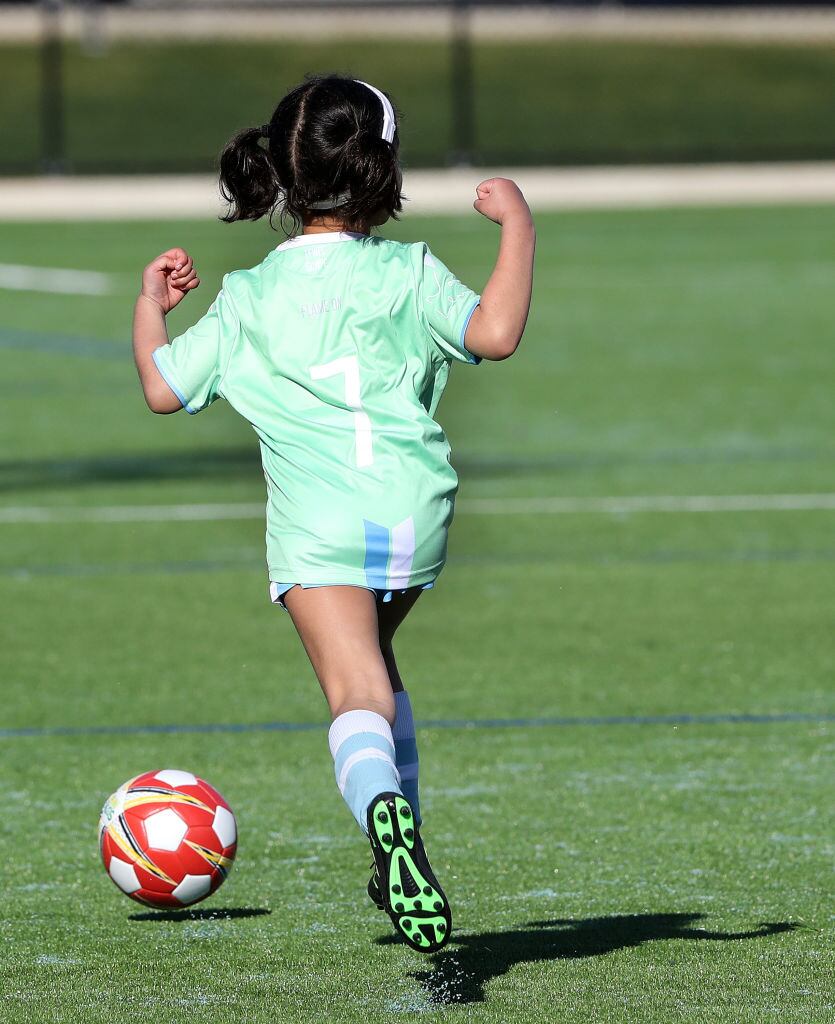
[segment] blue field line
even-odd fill
[[[816,713],[787,712],[783,713],[729,713],[555,717],[492,718],[480,719],[425,719],[416,721],[416,727],[434,729],[478,729],[642,725],[676,725],[822,723],[835,721],[835,713]],[[104,726],[0,728],[0,738],[47,737],[81,737],[186,734],[325,731],[325,722],[277,722],[259,723],[229,723]]]
[[[84,336],[77,336],[18,329],[0,328],[0,348],[26,352],[32,352],[88,358],[124,361],[130,356],[130,348],[126,341],[108,340]]]
[[[734,563],[835,562],[835,549],[810,548],[806,549],[783,549],[767,551],[654,551],[646,553],[590,555],[586,557],[539,552],[503,556],[457,555],[450,558],[448,563],[457,566],[597,565],[602,566],[625,565],[658,565]],[[221,572],[263,572],[264,558],[260,556],[240,558],[149,562],[95,563],[0,566],[0,577],[26,581],[44,578],[88,578],[113,576],[182,575]]]

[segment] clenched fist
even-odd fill
[[[143,272],[141,294],[159,305],[164,313],[170,312],[185,296],[187,292],[199,286],[200,281],[194,268],[192,259],[183,248],[172,248],[159,256],[146,266]]]
[[[501,225],[507,217],[516,214],[522,214],[530,218],[530,211],[527,203],[519,188],[514,181],[506,178],[496,177],[481,182],[476,188],[477,197],[473,204],[475,210],[489,219]]]

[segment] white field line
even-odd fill
[[[92,271],[52,268],[12,264],[0,264],[0,289],[30,291],[66,294],[101,295],[108,294],[112,291],[110,275]]]
[[[702,206],[835,203],[835,162],[824,162],[568,168],[524,168],[490,167],[406,171],[403,180],[407,214],[471,214],[477,182],[494,175],[516,179],[534,211],[556,210],[655,208]],[[213,218],[224,211],[215,176],[208,175],[126,177],[45,177],[0,179],[0,221],[145,220],[176,218]]]
[[[466,514],[495,515],[566,514],[588,513],[621,514],[652,512],[673,513],[698,513],[835,510],[835,493],[824,494],[699,495],[691,496],[667,495],[608,496],[596,497],[489,498],[475,499],[464,499],[457,505],[457,510]]]
[[[774,511],[835,511],[835,493],[812,494],[706,495],[685,496],[659,495],[585,497],[484,498],[462,499],[457,503],[457,513],[464,515],[537,515],[586,514],[769,512]],[[237,520],[258,519],[265,515],[264,503],[138,505],[77,507],[25,506],[0,508],[0,524],[116,523]]]

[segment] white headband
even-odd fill
[[[390,143],[393,142],[396,124],[394,111],[391,103],[384,93],[368,83],[358,80],[354,80],[370,89],[378,97],[381,103],[383,112],[383,124],[381,138]]]
[[[393,142],[396,125],[394,110],[390,101],[380,90],[366,82],[355,80],[358,84],[363,85],[374,93],[379,99],[382,105],[383,119],[381,138],[389,143]],[[322,209],[332,209],[346,202],[350,197],[350,192],[345,192],[338,195],[308,204],[308,208],[313,210]]]

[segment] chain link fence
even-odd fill
[[[472,4],[466,0],[388,0],[345,3],[340,0],[183,0],[174,7],[159,0],[75,3],[42,1],[0,6],[0,173],[176,173],[210,171],[223,142],[238,128],[266,120],[281,94],[310,71],[341,71],[376,83],[391,94],[401,113],[402,158],[407,166],[581,164],[835,158],[835,11],[827,6],[774,10],[685,10],[591,3]]]

